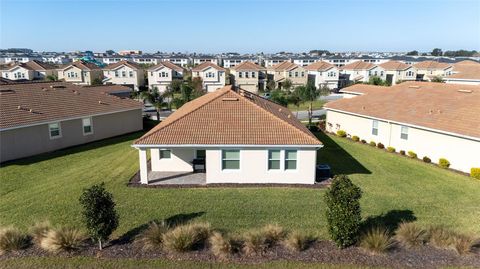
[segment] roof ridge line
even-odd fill
[[[188,115],[189,115],[194,112],[215,100],[221,96],[225,95],[228,92],[226,91],[221,94],[215,97],[194,109],[185,114],[171,122],[168,123],[157,130],[149,134],[148,133],[138,139],[134,141],[134,144],[138,142],[141,138],[142,140],[149,137],[154,134],[154,133],[163,129],[166,127],[167,127],[181,119]],[[183,104],[185,105],[192,101],[197,100],[195,99]],[[152,131],[155,127],[151,129]]]

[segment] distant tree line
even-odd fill
[[[434,48],[430,53],[430,55],[435,56],[457,57],[471,57],[476,54],[479,53],[475,50],[470,50],[472,51],[461,49],[462,50],[451,51],[447,51],[443,52],[442,49],[438,48]],[[416,56],[420,55],[418,51],[414,50],[409,52],[405,55],[412,56]],[[425,56],[428,54],[426,53],[422,53],[421,56]]]

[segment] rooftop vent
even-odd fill
[[[67,88],[63,85],[51,85],[50,88],[54,89],[59,88]]]
[[[106,105],[108,104],[102,101],[98,101],[99,104],[103,104]]]
[[[420,87],[421,86],[412,85],[408,87],[410,88],[419,89]]]
[[[458,90],[458,92],[463,93],[470,93],[474,92],[471,90],[467,90],[462,89]]]
[[[0,95],[11,94],[15,93],[15,91],[10,89],[0,89]]]
[[[221,101],[238,101],[238,98],[234,97],[226,97],[221,99],[223,100]]]

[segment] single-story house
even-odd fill
[[[480,63],[470,60],[466,60],[453,64],[453,70],[451,75],[447,76],[443,79],[446,83],[462,84],[473,85],[480,85]]]
[[[111,86],[84,87],[64,82],[39,82],[35,83],[16,83],[0,85],[0,104],[1,108],[0,119],[0,162],[17,159],[94,141],[137,131],[142,130],[142,103],[129,99],[123,99],[100,90],[101,87],[105,87],[106,91],[111,90]]]
[[[472,167],[480,167],[480,86],[424,82],[404,82],[391,87],[381,87],[370,85],[362,85],[363,89],[356,86],[351,91],[348,86],[344,91],[359,93],[356,97],[329,102],[325,107],[327,111],[326,122],[327,131],[332,132],[343,130],[351,137],[355,135],[369,142],[381,143],[386,147],[394,147],[397,152],[401,150],[415,152],[419,158],[428,157],[436,164],[440,158],[446,158],[451,164],[451,168],[469,173]]]
[[[147,185],[155,172],[177,172],[190,173],[196,169],[194,164],[203,163],[203,170],[205,170],[206,184],[215,183],[267,183],[290,184],[315,184],[317,150],[322,147],[322,143],[286,108],[252,93],[229,85],[200,97],[184,105],[159,124],[133,143],[133,147],[139,150],[140,172],[140,182]],[[151,157],[150,168],[147,159],[148,149]]]

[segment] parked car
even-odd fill
[[[271,96],[270,93],[266,92],[268,93],[264,93],[262,97],[266,99],[270,99]]]

